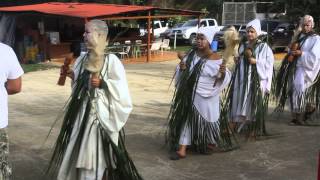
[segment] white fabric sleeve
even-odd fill
[[[213,87],[212,96],[216,96],[220,94],[223,90],[225,88],[228,86],[231,79],[231,73],[227,68],[226,70],[223,81],[221,82],[217,82],[214,88]]]
[[[320,40],[319,36],[314,36],[314,42],[312,46],[309,51],[303,51],[301,57],[300,59],[299,57],[299,61],[301,61],[304,68],[305,74],[306,74],[309,81],[313,82],[317,75],[319,71],[320,67]]]
[[[217,79],[218,77],[220,65],[211,66],[207,65],[205,69],[206,71],[210,76],[211,77],[201,76],[200,77],[198,83],[196,92],[197,92],[198,95],[205,98],[215,96],[219,96],[219,95],[223,90],[223,89],[227,87],[231,79],[231,73],[227,68],[225,74],[224,79]]]
[[[103,71],[102,69],[103,80],[106,84],[106,89],[102,89],[104,93],[102,95],[99,99],[98,108],[99,108],[98,113],[103,117],[101,122],[102,126],[110,132],[119,132],[125,124],[127,120],[132,109],[132,104],[124,68],[121,62],[116,55],[110,54],[106,59],[105,65]],[[107,73],[105,73],[105,68],[109,67]]]
[[[259,46],[256,50],[256,53],[258,53],[256,57],[256,63],[257,71],[259,75],[260,81],[261,90],[264,92],[270,92],[271,88],[272,78],[273,74],[273,70],[274,58],[273,53],[270,47],[265,43],[265,44],[261,45],[263,46],[259,54]]]
[[[268,79],[272,78],[273,67],[274,59],[273,53],[270,47],[265,43],[259,46],[263,46],[261,47],[257,47],[256,50],[256,65],[259,76],[261,80]],[[261,52],[260,50],[261,48]],[[271,77],[270,75],[271,73]]]
[[[212,95],[210,96],[215,96],[220,94],[223,90],[225,88],[230,84],[228,83],[232,80],[231,79],[232,74],[227,68],[225,72],[225,76],[223,80],[224,81],[218,82],[217,82],[212,92]]]
[[[24,72],[18,60],[16,55],[11,47],[8,46],[8,53],[5,57],[7,58],[4,60],[8,61],[9,65],[8,77],[6,78],[11,79],[16,79],[23,75]]]

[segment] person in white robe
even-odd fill
[[[126,150],[121,132],[125,124],[132,109],[132,104],[127,82],[124,68],[118,57],[112,54],[106,55],[105,51],[108,28],[105,22],[100,20],[90,20],[85,26],[84,38],[89,50],[87,53],[83,53],[76,61],[73,69],[68,75],[73,79],[71,97],[67,106],[61,130],[57,140],[49,169],[58,170],[57,180],[100,180],[104,179],[113,180],[141,180],[142,178],[137,171]]]
[[[298,37],[299,49],[291,51],[291,54],[296,57],[294,62],[296,68],[292,78],[293,78],[293,82],[291,88],[291,92],[289,96],[290,107],[292,114],[292,118],[290,124],[295,125],[300,125],[308,120],[309,116],[316,111],[317,102],[313,99],[316,99],[317,93],[311,94],[310,93],[313,89],[319,92],[320,85],[319,87],[320,55],[320,37],[313,30],[314,26],[314,22],[313,17],[309,15],[305,15],[302,20],[300,25],[302,30]]]
[[[211,51],[209,42],[212,42],[213,37],[213,33],[204,28],[200,28],[197,35],[197,49],[191,51],[185,56],[177,67],[175,76],[176,84],[176,90],[169,116],[169,122],[167,138],[172,153],[169,159],[176,160],[186,157],[186,150],[187,146],[191,146],[196,151],[202,153],[206,153],[209,148],[213,148],[220,145],[225,145],[220,136],[219,122],[220,108],[220,93],[228,84],[231,78],[231,74],[222,63],[222,60],[218,54]],[[220,71],[224,74],[223,79],[217,77]]]
[[[256,19],[248,23],[246,27],[247,34],[246,39],[242,40],[239,49],[239,57],[234,59],[236,66],[232,81],[230,96],[230,125],[233,131],[239,132],[243,129],[247,129],[249,133],[248,135],[252,137],[263,135],[266,133],[264,122],[268,106],[268,94],[270,94],[273,71],[274,56],[272,51],[268,44],[259,39],[261,32],[261,27],[260,20]]]

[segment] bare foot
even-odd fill
[[[248,141],[256,141],[256,136],[255,132],[253,132],[251,133],[250,134],[248,138]]]
[[[207,148],[211,150],[213,150],[218,147],[214,144],[208,144]]]
[[[186,152],[184,151],[178,150],[180,151],[176,151],[176,154],[178,154],[180,158],[185,158],[186,156]]]
[[[170,153],[170,159],[173,160],[178,160],[182,159],[186,157],[186,153],[181,152],[177,151],[175,153],[174,151],[171,155]]]

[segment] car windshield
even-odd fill
[[[184,23],[179,23],[175,25],[174,24],[173,28],[177,28],[182,26]]]
[[[198,22],[198,20],[190,20],[186,22],[181,26],[184,27],[197,26]]]

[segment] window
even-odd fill
[[[208,20],[209,26],[215,26],[215,21],[213,20]]]
[[[206,27],[207,25],[206,21],[201,21],[200,23],[200,27]]]
[[[195,26],[198,24],[198,20],[190,20],[186,22],[182,25],[182,27],[186,27]]]
[[[159,23],[155,23],[157,24],[154,24],[153,28],[154,26],[154,29],[156,29],[160,28],[160,24]]]

